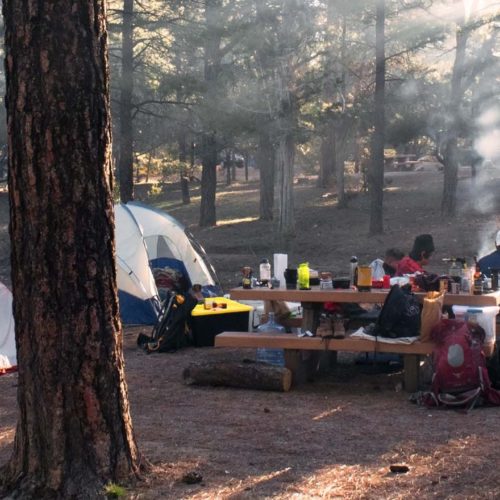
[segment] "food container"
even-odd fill
[[[453,305],[452,309],[456,319],[462,319],[460,320],[475,322],[485,330],[484,354],[488,357],[493,354],[494,347],[496,340],[496,317],[499,312],[499,306],[486,306],[482,307],[470,306]]]
[[[332,285],[334,289],[349,289],[351,284],[349,278],[340,277],[338,278],[333,278],[332,283]]]

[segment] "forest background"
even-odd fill
[[[367,194],[367,209],[355,232],[379,236],[389,229],[384,208],[384,172],[392,168],[413,169],[423,165],[414,163],[419,157],[436,164],[443,172],[438,212],[443,221],[455,217],[463,202],[457,191],[460,166],[469,165],[473,176],[481,166],[495,166],[500,155],[498,82],[499,76],[499,6],[493,1],[400,1],[372,2],[333,0],[239,1],[208,0],[204,1],[108,1],[108,16],[113,122],[113,147],[117,196],[124,202],[142,196],[145,182],[151,194],[167,193],[180,185],[182,204],[197,203],[197,218],[180,222],[201,228],[216,227],[224,200],[219,186],[230,191],[238,172],[258,171],[258,212],[243,214],[248,220],[271,221],[266,233],[274,251],[291,251],[305,223],[297,221],[302,207],[296,205],[296,183],[315,178],[315,185],[328,193],[330,209],[323,213],[331,222],[338,221],[358,190]],[[479,188],[472,203],[486,204]],[[1,120],[0,137],[5,138],[5,120]],[[406,163],[397,155],[409,154]]]
[[[362,262],[382,254],[389,245],[408,250],[416,233],[431,232],[438,246],[431,265],[437,271],[444,257],[488,252],[498,226],[499,46],[499,13],[496,1],[271,1],[137,2],[126,0],[107,4],[114,122],[114,158],[117,200],[141,199],[167,210],[192,229],[209,252],[226,290],[239,281],[241,264],[253,264],[277,251],[288,251],[292,264],[306,259],[315,268],[345,274],[351,254],[357,254]],[[235,359],[250,353],[189,348],[170,356],[147,357],[135,347],[136,331],[126,331],[124,343],[133,420],[141,448],[153,464],[153,475],[131,490],[131,498],[242,496],[252,498],[294,496],[364,498],[461,494],[490,497],[498,494],[496,469],[483,466],[498,461],[495,412],[477,412],[464,424],[463,416],[417,411],[400,392],[400,376],[367,379],[344,365],[333,376],[280,397],[275,394],[185,387],[179,380],[183,367],[192,360]],[[0,462],[8,460],[14,445],[16,374],[1,377]],[[0,278],[10,284],[7,195],[0,192]],[[397,462],[410,464],[411,474],[396,479],[386,473],[388,464]],[[181,481],[183,473],[195,470],[203,475],[203,483],[190,486]],[[408,161],[397,161],[402,154],[411,155]]]

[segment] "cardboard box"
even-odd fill
[[[196,346],[213,346],[215,336],[224,331],[249,331],[249,326],[250,314],[253,310],[253,307],[223,297],[205,298],[205,304],[198,304],[193,310],[191,314],[191,324],[193,340]],[[210,305],[211,307],[206,309]]]

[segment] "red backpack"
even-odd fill
[[[433,354],[434,371],[431,391],[423,395],[423,403],[428,406],[439,406],[466,407],[470,409],[481,403],[500,405],[500,392],[492,388],[486,365],[486,359],[482,350],[485,334],[484,330],[478,325],[462,321],[445,319],[436,325],[431,332],[431,338],[436,344]]]

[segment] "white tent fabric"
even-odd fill
[[[199,284],[211,292],[218,287],[214,271],[203,257],[204,251],[195,241],[189,239],[183,226],[172,217],[165,213],[134,202],[115,205],[115,231],[117,262],[117,278],[122,322],[126,324],[155,324],[159,311],[158,291],[150,266],[161,268],[171,266],[180,270],[190,284]]]
[[[14,322],[12,311],[12,295],[9,289],[4,284],[0,282],[0,358],[0,372],[14,368],[17,364],[15,339]]]
[[[213,286],[217,285],[207,264],[200,254],[196,251],[188,237],[185,228],[175,219],[166,213],[135,203],[128,203],[127,206],[140,226],[146,243],[148,255],[150,261],[163,258],[173,258],[183,262],[191,283],[198,283],[204,286],[209,285]]]
[[[158,312],[158,294],[155,282],[149,265],[149,261],[141,229],[128,209],[126,205],[118,204],[115,208],[115,232],[117,263],[117,280],[119,291],[120,309],[122,321],[127,324],[142,324],[155,323]]]

